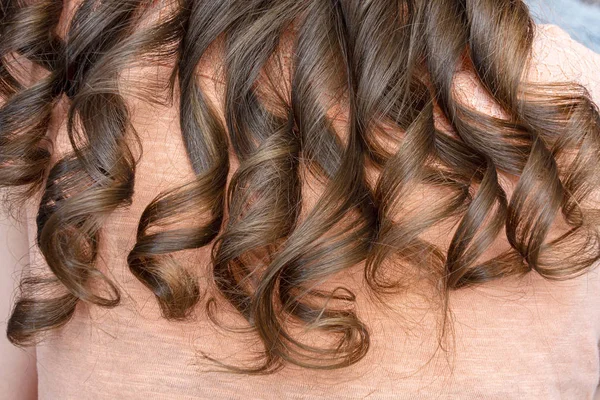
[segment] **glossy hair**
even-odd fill
[[[584,87],[574,83],[535,84],[525,81],[535,28],[522,0],[179,0],[161,4],[161,18],[153,18],[157,3],[147,0],[83,0],[61,34],[62,2],[51,0],[6,0],[0,10],[0,88],[4,102],[0,110],[0,184],[19,189],[24,197],[43,191],[37,222],[37,243],[52,273],[48,276],[25,278],[8,326],[9,340],[22,345],[33,343],[41,332],[68,323],[79,300],[105,308],[119,305],[119,289],[96,265],[103,222],[116,208],[129,206],[134,187],[137,141],[118,75],[133,63],[164,61],[173,65],[169,92],[179,107],[180,129],[196,179],[157,197],[146,207],[138,224],[137,241],[127,258],[130,271],[155,295],[165,319],[186,319],[203,296],[193,265],[183,265],[176,253],[211,246],[211,272],[216,290],[206,301],[206,312],[218,323],[215,311],[233,306],[264,345],[261,359],[252,366],[223,365],[233,371],[268,374],[289,363],[310,368],[339,368],[358,362],[369,349],[369,332],[355,307],[355,290],[333,282],[338,275],[359,267],[369,294],[384,303],[386,296],[402,294],[417,276],[430,282],[441,295],[445,315],[450,290],[534,271],[548,279],[567,279],[583,274],[600,256],[597,204],[592,201],[599,177],[600,115]],[[486,115],[459,98],[454,87],[459,71],[469,70],[502,111],[502,117]],[[216,46],[222,57],[223,105],[217,108],[198,81],[204,56]],[[68,104],[67,126],[72,152],[53,164],[48,126],[57,103]],[[443,223],[453,225],[448,246],[433,243],[426,234]],[[33,65],[44,71],[36,82],[26,82],[18,66]],[[488,253],[501,235],[508,242],[507,251]],[[305,200],[310,184],[318,188],[318,197],[309,208]],[[414,203],[411,196],[425,188],[431,201]],[[513,192],[508,194],[501,176],[516,178]],[[336,115],[344,115],[344,129],[336,125]]]

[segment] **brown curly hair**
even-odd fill
[[[369,349],[369,331],[354,308],[355,292],[347,285],[334,283],[338,274],[359,266],[370,294],[381,301],[413,284],[410,271],[431,282],[440,294],[445,316],[449,290],[533,271],[549,279],[567,279],[585,272],[600,256],[597,206],[592,195],[599,180],[600,114],[583,86],[573,83],[534,84],[525,79],[535,27],[522,0],[190,0],[81,0],[66,23],[66,5],[56,0],[3,0],[0,8],[0,186],[16,188],[25,199],[42,191],[37,220],[37,243],[53,275],[25,278],[8,325],[8,338],[19,346],[35,343],[41,332],[67,324],[79,301],[103,307],[116,307],[120,300],[120,289],[96,266],[103,222],[115,209],[131,204],[140,146],[119,81],[121,72],[133,63],[162,62],[173,67],[167,95],[147,99],[178,103],[180,128],[195,179],[174,190],[159,194],[146,208],[139,222],[136,244],[126,258],[131,272],[154,293],[166,319],[186,319],[203,296],[194,268],[176,259],[176,253],[210,246],[214,293],[206,300],[206,310],[217,323],[216,311],[232,305],[265,347],[260,361],[252,366],[223,365],[233,371],[268,374],[289,363],[311,368],[339,368],[358,362]],[[470,69],[503,112],[502,118],[483,114],[460,99],[453,87],[460,69]],[[204,56],[215,47],[222,58],[223,105],[216,108],[198,82]],[[55,162],[48,127],[57,103],[68,104],[66,120],[71,152]],[[435,245],[426,233],[444,223],[451,227],[448,246]],[[489,255],[492,244],[502,237],[509,243],[506,250]],[[44,71],[33,83],[24,78],[31,65]],[[424,203],[409,200],[424,187],[431,196]],[[309,185],[318,186],[318,197],[307,207]],[[335,120],[339,112],[346,116],[344,128],[339,130]],[[517,182],[509,194],[502,177]],[[551,237],[550,231],[560,224],[560,233]],[[437,113],[450,129],[440,128]]]

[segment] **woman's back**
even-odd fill
[[[445,398],[486,399],[593,398],[600,378],[600,274],[596,267],[564,282],[547,280],[535,272],[504,277],[450,291],[447,304],[430,272],[422,266],[403,265],[402,278],[405,283],[397,295],[384,296],[384,304],[378,301],[364,279],[365,262],[330,273],[322,286],[335,293],[338,287],[350,287],[356,299],[341,298],[352,303],[369,334],[369,348],[363,358],[340,369],[312,369],[290,364],[265,376],[217,371],[220,362],[230,366],[251,365],[265,351],[252,332],[227,331],[227,326],[244,327],[246,320],[235,310],[224,307],[212,314],[210,284],[215,278],[211,272],[211,245],[177,249],[177,263],[191,267],[198,276],[201,300],[182,318],[163,319],[170,310],[168,304],[161,309],[155,295],[162,289],[148,290],[154,281],[146,279],[144,284],[129,270],[137,261],[148,262],[149,255],[168,258],[155,242],[142,243],[163,227],[187,226],[188,220],[171,220],[145,230],[139,226],[148,205],[161,193],[195,180],[196,174],[185,150],[191,148],[182,135],[180,125],[181,107],[177,104],[155,104],[127,93],[136,93],[136,83],[156,76],[167,80],[172,66],[130,68],[120,76],[132,126],[139,136],[142,155],[135,167],[135,187],[130,207],[118,207],[103,219],[95,266],[115,284],[121,295],[119,305],[111,309],[79,301],[68,323],[48,333],[36,348],[40,398],[305,398]],[[538,26],[527,80],[537,82],[578,82],[586,87],[595,101],[600,101],[599,56],[576,43],[554,26]],[[472,70],[465,68],[455,76],[456,96],[478,111],[502,120],[507,112],[490,97]],[[228,106],[225,91],[233,84],[219,79],[219,46],[202,59],[199,84],[216,111]],[[444,193],[434,187],[410,187],[396,211],[399,219],[420,207],[443,200]],[[36,245],[39,197],[27,204],[30,249],[31,277],[48,270],[47,264]],[[55,107],[49,135],[55,135],[54,161],[71,150],[65,119],[67,111],[66,100]],[[330,184],[306,174],[302,188],[301,218],[320,200]],[[451,219],[448,224],[433,225],[422,231],[420,236],[447,252],[457,222]],[[342,131],[352,124],[346,97],[336,98],[341,105],[328,113],[337,131]],[[510,249],[509,239],[501,235],[482,254],[493,257]],[[436,103],[434,114],[437,129],[455,134],[448,118]],[[498,172],[509,199],[518,180],[514,175]],[[235,152],[231,149],[229,179],[239,170]],[[300,338],[305,327],[289,329]],[[359,224],[353,215],[345,215],[350,224]],[[423,253],[424,266],[434,256]],[[398,143],[390,142],[390,150],[398,147]],[[246,232],[250,241],[260,240]],[[329,352],[320,356],[328,361]],[[243,240],[243,231],[236,239]]]

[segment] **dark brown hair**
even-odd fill
[[[37,219],[37,243],[52,273],[49,277],[25,277],[9,323],[7,336],[18,345],[32,344],[42,331],[60,326],[70,319],[79,300],[105,308],[119,305],[119,288],[95,266],[104,219],[119,207],[127,207],[132,197],[139,144],[119,82],[120,72],[133,64],[160,62],[173,66],[168,94],[149,101],[172,101],[179,106],[180,129],[196,179],[159,196],[146,207],[138,225],[137,242],[126,259],[132,273],[154,293],[165,318],[186,319],[203,293],[193,268],[177,259],[178,252],[212,246],[212,275],[216,290],[206,301],[206,310],[217,323],[216,310],[233,306],[265,347],[257,365],[226,367],[242,372],[269,373],[289,363],[311,368],[339,368],[359,361],[369,349],[369,331],[358,315],[353,288],[334,283],[337,275],[359,266],[369,293],[383,302],[387,295],[400,295],[416,276],[432,283],[445,305],[450,290],[533,271],[549,279],[567,279],[585,272],[599,258],[598,205],[592,202],[599,176],[600,116],[584,87],[574,83],[535,84],[525,81],[535,27],[521,0],[174,0],[157,4],[148,0],[82,0],[66,24],[66,6],[57,0],[6,0],[0,8],[0,88],[4,102],[0,110],[0,183],[27,197],[43,191]],[[459,70],[471,71],[505,116],[489,116],[460,100],[454,88]],[[223,105],[217,108],[198,81],[202,59],[216,48],[222,59]],[[72,152],[52,163],[53,143],[47,128],[58,103],[68,105],[67,126]],[[452,226],[448,247],[433,243],[425,234],[444,223]],[[27,82],[25,71],[30,64],[43,71],[35,82]],[[488,252],[503,234],[509,246],[501,252]],[[410,202],[412,194],[427,188],[428,202]],[[317,187],[318,197],[306,207],[308,184]],[[502,183],[501,176],[517,180],[511,194]],[[344,129],[335,124],[336,113],[345,117]],[[450,128],[441,129],[438,120],[443,119]]]

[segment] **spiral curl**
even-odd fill
[[[445,317],[451,291],[505,277],[534,272],[548,279],[569,279],[586,272],[600,257],[598,206],[594,201],[599,182],[600,114],[585,88],[573,82],[533,83],[526,79],[536,29],[523,2],[514,0],[302,0],[174,0],[166,4],[166,16],[142,28],[152,1],[83,0],[70,20],[65,38],[56,32],[64,7],[61,1],[4,1],[0,10],[0,168],[1,186],[21,187],[28,196],[44,186],[39,212],[37,243],[53,275],[42,278],[26,277],[7,330],[13,343],[28,344],[42,331],[66,324],[79,301],[104,308],[119,304],[119,289],[97,265],[103,222],[114,210],[131,202],[137,160],[129,144],[136,136],[119,82],[119,72],[135,61],[174,61],[169,90],[179,111],[180,130],[195,178],[157,196],[145,209],[139,221],[136,243],[126,259],[131,273],[154,294],[165,319],[186,320],[203,297],[196,266],[180,261],[178,252],[211,247],[210,270],[213,282],[206,308],[210,318],[219,324],[217,310],[232,308],[243,318],[243,332],[255,334],[264,350],[252,365],[232,365],[210,358],[232,372],[269,374],[291,363],[305,368],[333,369],[355,364],[368,353],[371,332],[361,319],[355,287],[331,282],[359,268],[369,294],[380,300],[409,291],[416,277],[424,278],[440,292]],[[503,117],[487,115],[464,102],[456,92],[457,78],[467,69],[501,110]],[[71,150],[51,166],[52,146],[47,130],[57,103],[68,101],[67,127]],[[222,58],[223,106],[217,107],[201,84],[202,62],[214,49]],[[447,246],[428,237],[437,226],[453,225]],[[33,83],[24,81],[23,65],[34,65],[45,72]],[[432,192],[426,205],[413,200],[424,188]],[[498,239],[506,239],[508,250],[489,253]],[[514,188],[506,187],[506,178],[515,178]]]

